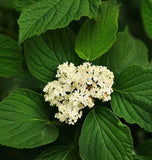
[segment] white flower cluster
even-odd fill
[[[87,106],[91,108],[95,105],[94,102],[94,98],[102,99],[103,102],[111,99],[110,95],[113,91],[112,88],[114,76],[112,72],[110,71],[105,67],[92,65],[92,64],[87,62],[82,65],[75,67],[73,63],[68,64],[68,62],[67,62],[60,65],[58,67],[57,73],[56,77],[59,79],[48,83],[45,87],[43,91],[46,93],[44,97],[45,97],[45,101],[51,102],[49,103],[51,104],[49,105],[58,107],[59,112],[55,114],[55,117],[59,119],[62,122],[66,121],[65,122],[69,124],[73,124],[77,122],[78,118],[81,118],[82,114],[82,109]]]

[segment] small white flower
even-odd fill
[[[86,107],[92,108],[95,104],[94,103],[94,98],[102,99],[103,102],[111,100],[111,96],[110,96],[113,91],[112,88],[114,76],[112,72],[110,71],[105,67],[92,65],[91,63],[87,62],[82,65],[75,67],[73,63],[68,64],[68,62],[61,64],[58,68],[56,76],[59,79],[48,83],[43,90],[45,93],[44,98],[45,96],[45,101],[51,102],[49,103],[51,104],[49,105],[58,107],[59,112],[55,114],[55,118],[59,119],[61,122],[65,122],[73,125],[77,122],[78,118],[82,118],[82,109]]]

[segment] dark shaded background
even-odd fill
[[[145,32],[142,21],[141,16],[141,0],[118,0],[118,2],[122,4],[121,6],[119,20],[119,30],[122,31],[124,30],[125,26],[128,26],[130,31],[133,36],[139,39],[144,42],[147,47],[149,51],[149,60],[151,60],[152,58],[152,40],[149,39]],[[37,80],[27,71],[26,75],[22,77],[6,78],[0,78],[0,101],[5,97],[13,90],[17,88],[28,88],[37,91],[41,92],[43,87],[43,84],[42,84]],[[46,148],[51,145],[58,144],[58,143],[62,144],[62,136],[60,136],[64,134],[68,137],[70,137],[70,135],[68,136],[70,128],[68,126],[66,131],[61,131],[60,135],[59,139],[55,142],[52,144],[40,147],[33,149],[21,149],[23,150],[10,148],[11,147],[0,146],[0,159],[5,160],[33,160],[38,155]],[[3,33],[8,35],[12,37],[16,40],[18,39],[18,29],[17,20],[19,16],[19,13],[13,9],[11,9],[0,6],[0,33]],[[152,138],[152,134],[145,131],[138,126],[137,125],[133,125],[127,124],[130,128],[133,136],[135,149],[141,144],[144,140]],[[78,22],[73,22],[71,25],[72,29],[74,29],[76,33],[77,32],[83,21],[83,19]],[[27,70],[27,68],[25,62],[23,64],[25,70]],[[123,120],[122,118],[122,123],[127,123]],[[71,135],[71,130],[70,129],[70,133]]]

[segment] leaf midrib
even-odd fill
[[[105,147],[106,147],[107,151],[107,156],[108,154],[108,150],[110,152],[113,157],[113,155],[111,151],[110,151],[105,142],[104,136],[103,136],[101,131],[100,126],[97,119],[95,115],[95,111],[93,110],[92,112],[96,123],[98,127],[100,133],[103,139]]]
[[[44,17],[47,13],[49,13],[52,8],[61,1],[58,0],[53,6],[48,8],[48,10],[46,10],[46,12],[40,17]],[[35,21],[30,27],[29,31],[27,32],[29,32],[32,27],[37,23],[39,23],[37,22],[41,19],[39,18],[36,20]],[[22,35],[22,40],[25,39],[26,35],[26,34],[25,32],[23,37]],[[40,2],[42,1],[38,2],[38,3],[42,3]],[[34,5],[35,5],[35,4],[34,3]],[[33,20],[32,19],[32,21],[33,21]]]

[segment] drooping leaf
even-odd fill
[[[46,150],[40,155],[35,159],[38,160],[79,160],[79,157],[75,150],[75,148],[71,147],[72,148],[68,147],[62,146],[58,146],[56,147],[52,147]]]
[[[132,37],[128,31],[128,29],[127,28],[124,32],[120,32],[118,35],[117,41],[116,42],[108,52],[96,60],[94,63],[95,64],[107,66],[107,68],[114,72],[115,73],[119,73],[124,69],[134,64],[136,65],[140,65],[144,66],[148,65],[148,50],[146,46],[141,41],[136,39]]]
[[[145,29],[149,37],[152,39],[152,1],[150,0],[143,0],[142,3],[142,17]]]
[[[76,20],[80,19],[80,17],[85,15],[89,15],[89,4],[88,0],[45,0],[38,2],[24,9],[18,21],[20,29],[19,32],[19,42],[21,43],[26,39],[31,37],[35,35],[39,35],[47,30],[51,29],[62,28],[68,25],[72,20]]]
[[[102,4],[100,8],[100,11],[98,16],[97,21],[91,20],[87,20],[81,28],[77,36],[76,40],[76,44],[75,49],[77,53],[82,59],[92,61],[99,57],[108,51],[115,41],[116,39],[116,35],[118,27],[118,23],[117,18],[118,20],[119,7],[117,4],[112,2],[112,0],[107,1],[109,2],[102,2]]]
[[[17,148],[32,148],[53,142],[54,141],[55,141],[58,135],[58,131],[56,127],[49,121],[49,109],[46,105],[44,101],[44,99],[42,95],[27,89],[18,89],[14,91],[11,94],[1,102],[0,103],[0,144]]]
[[[12,77],[18,75],[22,75],[24,73],[22,67],[21,62],[22,64],[23,55],[21,53],[22,50],[20,46],[17,45],[16,41],[11,38],[11,37],[1,34],[0,35],[0,77],[7,77],[5,78]]]
[[[129,128],[121,123],[117,117],[108,109],[104,107],[100,106],[98,106],[90,112],[87,116],[83,125],[79,141],[80,153],[82,159],[85,160],[97,160],[101,159],[106,160],[132,160],[132,152],[133,148],[132,141]]]
[[[140,66],[131,66],[122,71],[117,77],[114,84],[113,89],[114,87],[114,93],[112,94],[112,98],[111,103],[113,111],[120,117],[122,117],[129,123],[136,123],[146,130],[152,132],[152,81],[152,70],[143,68]]]
[[[25,41],[25,55],[27,64],[30,71],[35,77],[43,82],[48,83],[46,82],[50,81],[55,78],[55,76],[58,65],[63,63],[64,62],[72,62],[77,65],[81,62],[81,61],[77,55],[74,50],[75,39],[75,35],[74,34],[70,29],[66,28],[66,29],[59,30],[48,32],[47,33],[42,35],[43,36],[36,36],[32,38]]]

